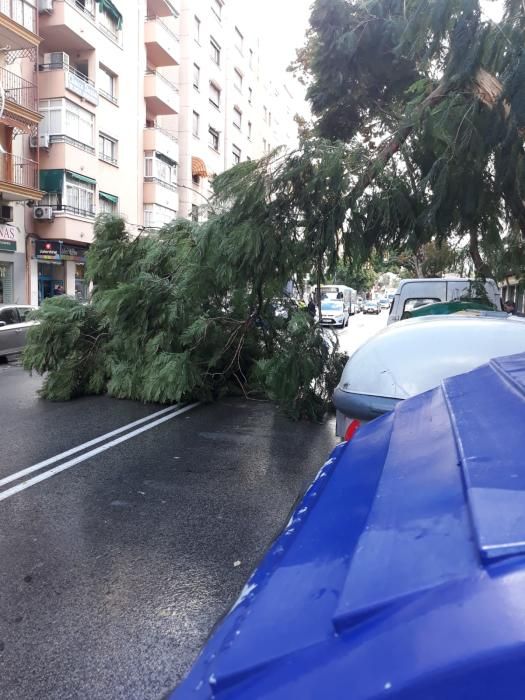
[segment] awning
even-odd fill
[[[59,169],[52,169],[48,170],[40,170],[39,177],[39,190],[49,193],[62,193],[63,189],[64,173],[66,171]]]
[[[103,11],[115,20],[117,24],[117,29],[121,30],[123,20],[122,15],[119,11],[111,1],[112,0],[96,0],[100,6],[100,10]]]
[[[71,178],[83,183],[95,186],[97,181],[92,178],[71,171],[67,171],[67,175]]]
[[[99,198],[101,198],[114,204],[118,204],[118,197],[114,195],[100,191],[99,192]]]
[[[192,157],[192,175],[200,177],[208,177],[207,169],[204,161],[197,157]]]

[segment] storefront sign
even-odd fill
[[[73,261],[79,263],[84,263],[87,248],[66,244],[59,241],[35,241],[35,258],[39,260],[56,262],[69,261]]]
[[[16,241],[18,229],[14,226],[10,225],[0,225],[0,251],[16,252]]]

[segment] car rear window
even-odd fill
[[[437,298],[411,298],[406,300],[404,306],[402,319],[406,318],[406,313],[427,305],[435,303],[439,303],[441,300]]]

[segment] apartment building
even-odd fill
[[[95,215],[105,212],[124,215],[131,233],[160,226],[178,216],[204,218],[212,177],[242,160],[257,158],[277,144],[294,141],[293,98],[283,85],[267,79],[256,30],[231,0],[0,0],[0,83],[6,101],[0,119],[0,300],[37,303],[59,291],[86,298],[85,255],[94,238]]]
[[[24,205],[28,202],[37,202],[41,197],[38,179],[38,155],[29,152],[29,138],[36,136],[40,117],[38,110],[38,91],[35,70],[36,58],[40,41],[37,31],[37,15],[36,0],[1,0],[0,5],[0,304],[27,299],[27,266],[25,232],[26,213],[30,210]]]
[[[295,143],[297,131],[294,121],[294,98],[282,81],[272,81],[267,78],[268,70],[266,57],[262,55],[256,26],[249,19],[249,10],[241,12],[242,3],[235,3],[224,0],[181,0],[180,34],[181,46],[181,65],[179,71],[179,84],[181,99],[179,122],[180,167],[179,172],[179,203],[181,216],[197,219],[205,214],[207,200],[211,194],[210,183],[213,176],[244,160],[258,158],[278,145],[285,144],[291,146]]]

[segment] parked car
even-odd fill
[[[29,328],[37,322],[28,320],[29,314],[36,309],[28,305],[0,304],[0,356],[6,356],[23,351],[25,345],[27,332]]]
[[[510,317],[503,313],[495,315],[472,311],[469,315],[429,316],[408,320],[389,326],[366,342],[349,358],[334,394],[333,401],[336,407],[336,434],[343,438],[353,420],[368,421],[392,409],[399,401],[436,387],[443,379],[475,368],[495,357],[525,352],[525,319]]]
[[[369,300],[364,303],[363,312],[365,314],[379,314],[381,311],[380,307],[377,301]]]
[[[345,305],[344,299],[338,299],[328,298],[321,301],[321,325],[327,325],[338,326],[342,328],[348,324],[349,316],[349,307]]]
[[[338,445],[294,510],[288,522],[248,581],[229,613],[215,629],[186,678],[169,700],[296,700],[302,698],[336,700],[522,700],[525,657],[525,517],[525,430],[525,355],[500,359],[444,382],[442,386],[398,404],[394,412],[361,428],[354,440]]]
[[[494,280],[488,279],[483,283],[465,278],[429,278],[427,279],[410,279],[402,280],[394,296],[388,319],[388,324],[407,318],[409,313],[423,306],[442,302],[468,300],[488,300],[496,310],[501,310],[501,294]]]
[[[364,303],[365,303],[362,297],[358,296],[356,305],[357,307],[357,313],[359,313],[363,311],[364,307]]]
[[[382,310],[383,309],[389,309],[391,304],[391,301],[387,298],[382,298],[379,303]]]

